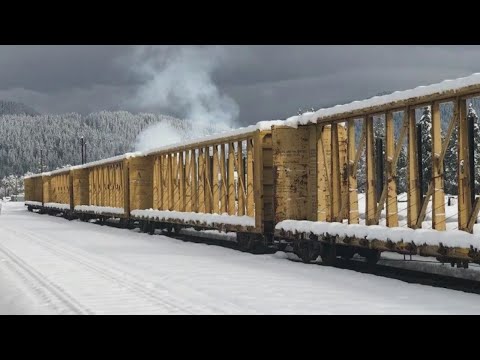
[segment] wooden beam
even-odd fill
[[[394,169],[396,169],[395,153],[394,134],[394,121],[392,112],[388,112],[386,115],[386,167],[386,183],[384,188],[387,192],[386,221],[388,227],[398,227],[398,210],[397,195],[396,178]],[[398,148],[400,153],[403,142],[399,138]]]
[[[330,212],[329,205],[327,202],[327,193],[330,183],[328,180],[327,162],[325,152],[323,137],[325,126],[317,126],[317,167],[318,171],[317,184],[317,221],[327,221],[327,213],[330,219]]]
[[[227,178],[226,163],[226,159],[227,159],[225,151],[226,147],[225,144],[221,144],[221,152],[219,162],[220,162],[219,166],[221,175],[221,190],[220,188],[221,196],[221,212],[223,213],[227,213],[228,211],[228,199]]]
[[[334,121],[340,121],[346,118],[358,118],[370,114],[378,114],[397,109],[403,108],[408,106],[412,109],[418,108],[425,104],[430,104],[435,101],[442,102],[448,102],[457,97],[463,97],[464,99],[471,97],[480,93],[480,84],[473,84],[475,85],[466,86],[459,89],[443,91],[429,95],[417,97],[411,97],[407,99],[399,101],[393,101],[382,105],[372,106],[366,106],[354,111],[346,111],[335,115],[318,117],[315,119],[317,124],[330,123]]]
[[[228,191],[229,189],[228,196],[228,215],[236,215],[235,206],[235,193],[234,174],[235,154],[234,145],[233,141],[228,144]]]
[[[314,124],[309,125],[309,142],[308,167],[307,186],[307,190],[309,195],[307,199],[308,213],[308,220],[312,221],[316,221],[317,219],[318,204],[317,197],[317,182],[318,184],[317,176],[319,176],[317,169],[317,126]]]
[[[186,203],[185,184],[185,172],[184,157],[184,153],[182,150],[179,154],[179,184],[180,206],[180,211],[184,212],[186,207]]]
[[[244,169],[243,156],[242,141],[237,142],[237,170],[238,182],[237,186],[238,192],[238,216],[245,216],[245,195],[244,176]]]
[[[220,212],[220,201],[219,190],[220,192],[219,185],[218,177],[219,173],[219,164],[218,145],[214,145],[213,148],[213,170],[212,168],[213,176],[213,213],[215,213],[219,214]]]
[[[204,148],[200,148],[199,150],[199,154],[198,177],[198,212],[202,213],[206,213],[205,194],[205,159]]]
[[[349,192],[348,199],[348,218],[349,224],[358,224],[359,222],[358,200],[357,177],[357,173],[355,170],[355,162],[357,158],[356,150],[355,137],[355,119],[348,120],[348,128],[347,145],[348,149],[347,154],[348,168],[348,188]]]
[[[407,200],[408,205],[407,210],[407,220],[409,228],[417,228],[417,221],[420,209],[420,196],[419,187],[417,153],[417,145],[416,124],[415,109],[408,109],[406,114],[408,117],[408,152],[407,156],[408,168],[408,177]]]
[[[457,106],[459,110],[459,120],[458,143],[458,229],[461,230],[468,231],[468,221],[470,217],[472,205],[471,202],[470,175],[469,162],[468,135],[468,128],[466,106],[466,100],[460,99],[457,102]]]
[[[341,195],[341,181],[340,174],[339,151],[339,146],[338,125],[334,123],[331,127],[331,184],[332,188],[331,207],[331,217],[332,221],[340,221]]]
[[[210,152],[210,148],[206,147],[204,152],[205,158],[205,211],[206,213],[210,213],[212,212],[213,202],[213,194],[211,180],[211,167]]]
[[[376,217],[377,206],[376,197],[376,190],[375,167],[374,144],[374,134],[373,121],[368,115],[365,120],[366,122],[366,158],[367,172],[366,195],[366,225],[374,225],[378,224]]]
[[[263,145],[264,137],[261,131],[257,131],[254,138],[254,153],[253,151],[254,159],[254,169],[255,177],[253,178],[254,184],[255,213],[255,224],[256,228],[262,231],[264,230],[264,217],[265,213],[264,204],[264,193],[263,189],[264,179],[263,167],[264,169],[263,160]]]
[[[173,173],[174,175],[173,168],[173,163],[174,159],[173,158],[173,154],[169,154],[168,157],[168,172],[167,176],[168,180],[168,198],[169,200],[168,205],[168,209],[171,211],[175,210],[174,209],[174,190]]]
[[[440,104],[437,102],[433,104],[432,111],[432,126],[431,130],[432,136],[432,177],[433,187],[432,218],[432,228],[437,230],[446,231],[445,214],[445,203],[443,162],[441,158],[442,148],[441,123]]]
[[[469,219],[467,232],[473,233],[473,229],[479,213],[480,209],[480,198],[477,197],[474,202],[473,207],[473,209],[470,217]]]
[[[185,211],[188,212],[192,212],[192,157],[191,150],[189,150],[185,152]]]
[[[198,197],[198,160],[197,151],[194,149],[191,150],[192,156],[191,161],[192,183],[192,211],[195,212],[199,212]]]
[[[249,138],[247,141],[247,216],[254,216],[254,176],[254,169],[253,138]]]

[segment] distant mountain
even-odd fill
[[[43,160],[44,169],[49,171],[68,164],[77,165],[81,162],[80,138],[84,137],[87,142],[87,161],[93,161],[121,154],[135,150],[135,142],[139,134],[148,127],[163,122],[171,132],[173,128],[180,135],[191,133],[187,127],[191,124],[182,120],[169,116],[158,114],[134,114],[124,111],[103,111],[86,115],[74,113],[62,114],[48,114],[31,116],[26,114],[0,115],[0,178],[11,174],[22,175],[29,171],[36,172],[40,170],[39,161]],[[43,154],[41,159],[41,150]]]
[[[30,107],[22,103],[11,101],[0,100],[0,116],[3,115],[28,115],[32,116],[39,115],[37,111]]]

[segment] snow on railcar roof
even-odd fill
[[[415,88],[401,91],[396,91],[388,95],[376,96],[365,100],[355,101],[346,104],[320,109],[314,112],[307,112],[300,115],[290,117],[284,120],[261,121],[254,125],[218,133],[206,137],[198,138],[161,147],[141,152],[137,152],[129,153],[80,165],[68,167],[48,172],[26,176],[24,178],[32,178],[40,176],[47,176],[69,170],[73,170],[115,162],[127,158],[139,156],[144,156],[177,147],[184,146],[188,146],[200,142],[219,140],[225,137],[238,136],[259,130],[263,131],[270,130],[273,125],[278,126],[288,126],[296,128],[300,125],[315,123],[322,118],[360,110],[372,107],[385,105],[418,97],[444,93],[448,91],[455,91],[469,86],[480,85],[480,73],[475,73],[466,77],[449,80],[445,80],[439,83],[425,86],[419,86]]]

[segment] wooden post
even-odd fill
[[[198,212],[203,213],[207,212],[206,211],[205,196],[205,158],[204,149],[200,147],[199,152],[199,163],[198,168],[199,166],[198,175]]]
[[[317,184],[317,221],[327,221],[327,212],[329,217],[330,210],[328,207],[326,193],[329,185],[327,167],[324,144],[323,139],[323,135],[325,127],[322,125],[317,125],[317,130],[316,134],[317,140],[317,167],[318,171]]]
[[[173,154],[168,154],[168,175],[167,173],[168,181],[168,197],[169,201],[168,210],[173,211],[174,209],[174,198],[173,193],[174,191],[173,186],[174,188],[173,177],[173,163],[174,159],[173,158]]]
[[[204,175],[205,181],[205,212],[207,213],[211,213],[212,211],[212,185],[210,181],[211,177],[211,170],[210,153],[210,149],[208,145],[205,149],[204,155],[205,169]]]
[[[308,157],[309,155],[308,166],[307,191],[308,197],[307,196],[308,214],[308,220],[312,221],[316,221],[317,219],[318,204],[317,197],[317,185],[318,181],[317,178],[318,174],[317,167],[317,124],[308,125],[309,129],[309,150]]]
[[[457,99],[457,107],[459,111],[458,148],[458,230],[468,231],[468,222],[472,207],[471,200],[470,175],[468,140],[468,128],[466,106],[466,99]]]
[[[348,168],[348,218],[349,224],[359,224],[358,200],[357,179],[357,173],[355,163],[356,156],[355,131],[355,119],[348,120],[348,128],[347,145],[348,149],[347,154]]]
[[[387,198],[386,215],[387,217],[386,222],[388,227],[398,227],[398,206],[397,202],[396,173],[396,161],[394,161],[395,152],[394,135],[394,127],[393,112],[387,112],[386,117],[386,178]],[[399,138],[399,143],[398,145],[401,149],[402,144]]]
[[[214,145],[213,148],[213,212],[218,214],[220,213],[220,209],[219,182],[218,178],[219,172],[219,162],[218,149],[218,145]]]
[[[229,150],[228,159],[228,191],[229,189],[228,198],[228,215],[236,215],[235,206],[235,195],[234,172],[234,155],[235,157],[234,143],[230,142],[228,145]]]
[[[433,191],[432,214],[432,227],[437,230],[446,230],[445,215],[444,177],[443,170],[443,162],[441,158],[442,148],[441,126],[440,105],[438,102],[434,102],[432,109],[432,126],[431,130],[432,134],[432,179],[434,191]]]
[[[237,146],[237,174],[238,178],[237,182],[238,200],[238,216],[245,216],[245,194],[243,190],[242,185],[244,181],[244,169],[242,149],[242,141],[238,141]]]
[[[192,167],[191,160],[192,159],[191,150],[186,150],[185,155],[185,211],[188,212],[192,212],[192,180],[191,171]]]
[[[332,221],[340,221],[341,193],[340,163],[339,162],[339,147],[338,124],[332,124],[331,127],[331,184],[332,188],[331,207],[331,217]]]
[[[185,173],[184,156],[184,152],[180,150],[179,157],[179,183],[180,205],[180,211],[184,212],[185,210],[186,205],[185,186]]]
[[[366,162],[367,172],[366,195],[366,225],[372,225],[377,224],[376,217],[377,204],[376,199],[375,172],[374,140],[373,116],[368,116],[365,118],[366,124]]]
[[[192,186],[191,184],[192,192],[192,212],[197,212],[199,211],[198,200],[198,167],[197,163],[198,159],[196,150],[192,148],[191,153],[191,162]]]
[[[178,179],[179,171],[178,157],[178,153],[175,153],[171,156],[173,156],[172,163],[172,170],[173,192],[173,204],[174,208],[172,208],[176,211],[180,211],[179,202],[180,202],[179,187]]]
[[[416,118],[415,113],[415,108],[409,108],[405,114],[408,118],[408,178],[407,201],[407,222],[409,227],[414,229],[417,228],[417,221],[420,210],[420,186],[418,177],[417,146]]]
[[[225,144],[221,144],[220,164],[221,180],[221,213],[227,213],[228,211],[228,195],[226,171],[226,155],[225,151],[226,147]]]
[[[254,180],[254,169],[253,138],[249,138],[247,141],[247,216],[254,217]]]

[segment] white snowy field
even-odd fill
[[[118,229],[27,212],[22,203],[5,203],[0,216],[0,314],[480,314],[480,296],[450,290],[428,287],[346,270],[286,261],[285,254],[265,255],[253,255],[215,246],[184,242],[163,236],[152,236],[122,229]]]

